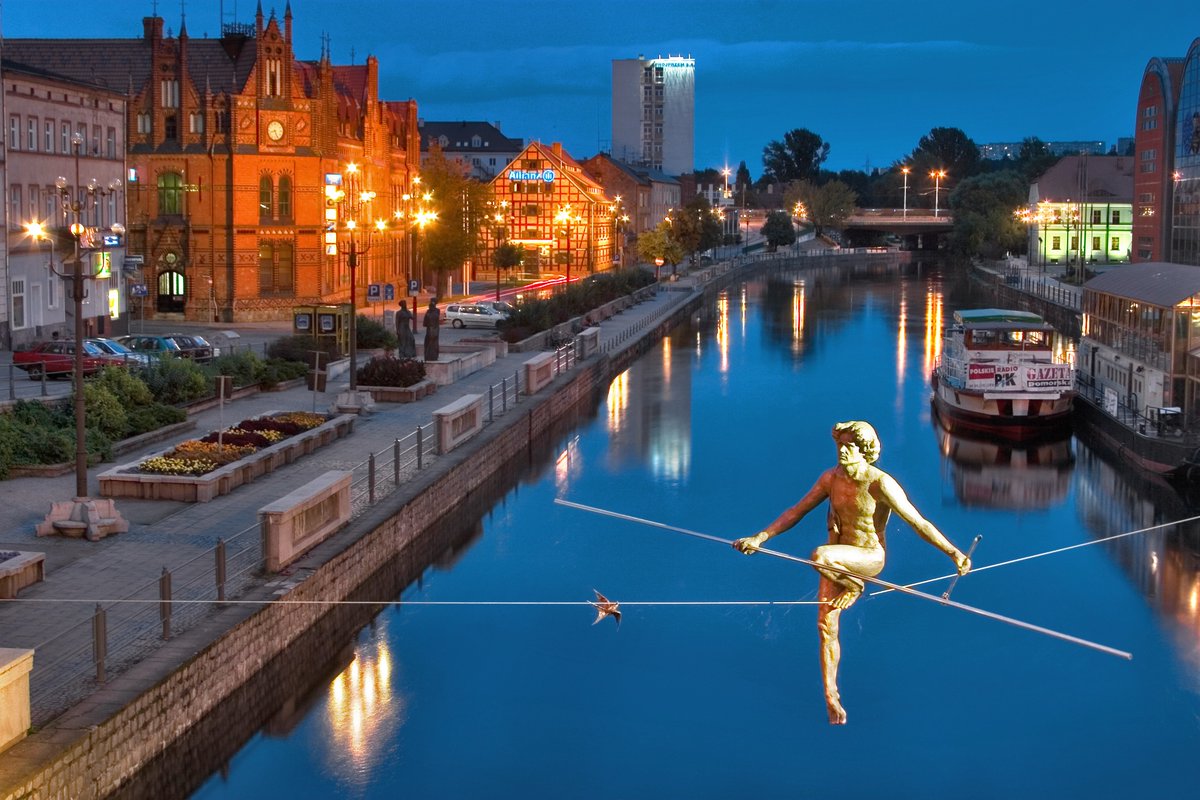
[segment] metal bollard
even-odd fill
[[[171,574],[164,565],[159,583],[160,595],[160,616],[162,623],[162,637],[165,641],[170,638],[171,628],[170,629],[171,611]]]
[[[394,483],[397,487],[400,482],[400,441],[398,438],[394,440],[393,447],[393,463]]]
[[[520,394],[519,371],[514,371],[514,377],[513,375],[514,385],[514,400],[516,403],[520,403]]]
[[[15,400],[15,365],[10,364],[8,369],[9,377],[9,400]]]
[[[502,411],[505,412],[507,411],[508,385],[508,380],[506,376],[502,382]]]
[[[494,385],[489,385],[488,421],[490,425],[493,421],[494,417]]]
[[[226,576],[226,546],[223,538],[218,538],[215,550],[215,574],[217,597],[218,602],[223,602],[226,598],[225,592]]]
[[[40,377],[41,385],[41,396],[45,397],[48,396],[47,385],[47,374],[44,363],[43,366]]]
[[[423,457],[423,452],[422,431],[419,425],[416,430],[417,467],[418,470],[422,469]]]
[[[96,604],[95,610],[92,622],[93,642],[93,656],[96,669],[96,681],[103,684],[106,680],[107,632],[106,613],[100,604]]]
[[[369,456],[368,465],[368,484],[369,504],[374,504],[375,500],[375,455],[372,451]]]

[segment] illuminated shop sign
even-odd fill
[[[552,169],[532,170],[510,169],[507,176],[509,181],[522,181],[526,182],[541,181],[548,183],[553,182],[556,178],[556,171]]]

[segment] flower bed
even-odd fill
[[[355,415],[327,416],[302,412],[276,412],[266,416],[244,421],[226,431],[183,442],[169,450],[154,454],[138,462],[117,467],[100,475],[100,495],[106,497],[130,497],[144,499],[169,499],[190,502],[207,502],[253,480],[351,432]]]

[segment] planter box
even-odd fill
[[[144,459],[117,467],[100,475],[100,496],[114,498],[163,499],[187,502],[206,502],[231,492],[238,487],[290,463],[352,432],[356,415],[348,414],[336,416],[320,426],[269,446],[247,457],[200,476],[164,475],[138,472],[138,466]],[[169,449],[145,457],[166,455]],[[261,416],[268,416],[284,412],[276,411]]]
[[[386,402],[403,403],[414,402],[426,396],[434,394],[438,388],[436,383],[428,379],[423,379],[417,383],[407,387],[371,386],[359,386],[359,391],[368,391],[375,402]]]
[[[10,551],[0,554],[0,588],[0,599],[14,599],[21,589],[43,580],[45,554],[38,552],[21,552]]]

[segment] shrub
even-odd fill
[[[285,381],[304,377],[310,369],[308,365],[302,362],[282,360],[275,357],[264,362],[259,373],[259,386],[269,389]]]
[[[155,430],[162,427],[187,420],[187,413],[181,409],[160,403],[154,403],[149,406],[127,409],[128,429],[127,435],[131,436]]]
[[[411,386],[423,379],[426,373],[424,363],[415,359],[401,359],[390,356],[372,358],[357,371],[357,379],[360,384],[371,386],[406,387]]]
[[[130,409],[151,404],[154,400],[152,393],[143,380],[125,369],[114,367],[107,367],[91,378],[90,382],[104,387],[115,396],[126,409]]]
[[[584,314],[606,303],[654,283],[653,273],[637,267],[618,271],[598,273],[570,286],[546,300],[529,300],[520,304],[512,315],[498,326],[504,341],[515,342]]]
[[[213,392],[208,378],[200,366],[189,359],[163,358],[146,371],[145,380],[155,399],[162,403],[173,404],[185,403],[208,396]]]
[[[398,343],[395,333],[376,320],[363,315],[358,315],[356,328],[357,334],[356,340],[358,349],[381,349],[394,350]]]
[[[268,359],[278,359],[303,363],[310,369],[314,367],[314,355],[312,351],[322,352],[321,361],[322,366],[327,365],[330,361],[340,358],[341,354],[332,338],[317,339],[309,335],[299,335],[297,336],[281,337],[270,344],[267,350]]]
[[[95,430],[101,433],[109,440],[118,440],[126,436],[128,429],[128,418],[122,401],[102,382],[88,380],[83,386],[84,394],[86,426],[90,430]]]
[[[212,368],[213,374],[231,376],[234,386],[240,387],[258,385],[264,365],[263,360],[247,348],[236,353],[221,356],[213,361]]]

